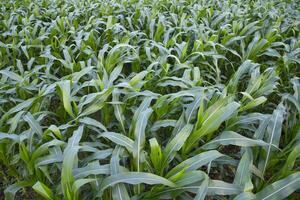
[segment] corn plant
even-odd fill
[[[300,193],[300,16],[299,2],[295,0],[142,0],[2,0],[0,19],[0,199],[43,199],[54,200],[101,199],[105,200],[154,199],[202,199],[264,200],[299,199]]]

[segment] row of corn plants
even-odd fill
[[[1,0],[0,8],[0,199],[22,199],[73,200],[82,199],[125,200],[150,199],[207,200],[268,200],[299,199],[300,181],[300,9],[297,0],[84,0]]]

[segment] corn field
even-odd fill
[[[67,0],[1,0],[0,7],[0,199],[11,200],[15,199],[80,200],[154,200],[158,199],[169,200],[300,200],[300,2],[296,0]]]

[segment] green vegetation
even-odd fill
[[[5,199],[62,199],[71,200],[84,199],[123,200],[152,199],[200,200],[205,199],[264,200],[299,199],[300,176],[300,3],[296,0],[84,0],[1,0],[0,7],[0,200],[5,194]]]

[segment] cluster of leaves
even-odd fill
[[[1,0],[0,8],[0,186],[7,200],[20,196],[24,199],[112,199],[117,200],[140,199],[220,199],[251,200],[296,199],[300,188],[300,30],[300,9],[297,0],[102,0]]]

